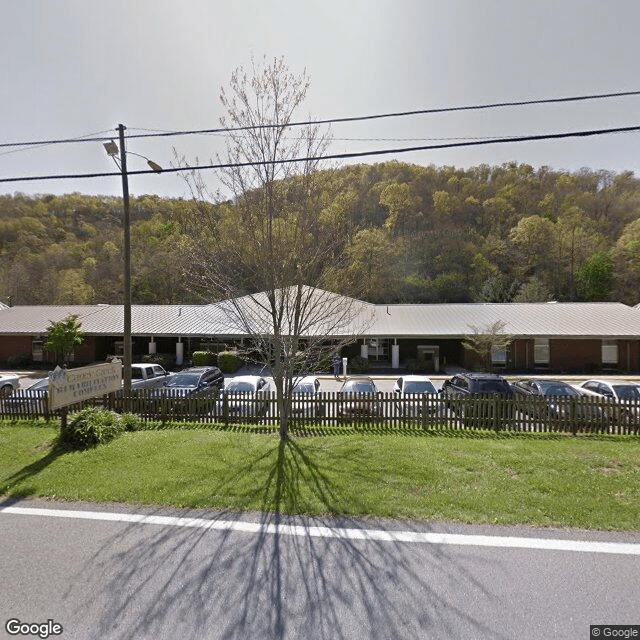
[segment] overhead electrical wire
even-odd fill
[[[497,102],[493,103],[425,109],[359,116],[294,122],[283,125],[278,123],[272,124],[263,124],[235,127],[223,127],[206,129],[175,131],[160,131],[138,134],[125,134],[126,139],[131,139],[193,135],[218,134],[239,131],[283,127],[293,127],[326,124],[332,124],[380,119],[465,111],[480,110],[546,104],[565,103],[622,97],[639,96],[640,90],[566,97]],[[0,148],[15,147],[24,147],[85,142],[103,142],[111,140],[115,135],[111,135],[107,137],[80,137],[33,141],[29,142],[0,143]],[[129,131],[134,130],[146,130],[141,128],[129,127]]]
[[[28,147],[32,149],[43,147],[56,144],[70,143],[87,142],[109,140],[115,136],[113,134],[108,138],[97,138],[93,136],[105,133],[110,133],[110,129],[101,131],[66,139],[34,141],[30,142],[4,143],[0,143],[0,148],[15,147]],[[0,155],[4,155],[18,151],[19,149],[0,153]]]
[[[436,108],[397,112],[390,113],[306,121],[297,122],[286,124],[287,127],[342,123],[387,118],[402,117],[464,111],[492,109],[519,106],[574,102],[618,97],[639,96],[640,91],[633,91],[554,98],[536,99],[521,101],[513,101],[474,105]],[[266,128],[275,128],[283,126],[277,123],[226,128],[207,129],[188,131],[159,132],[144,134],[134,134],[127,137],[131,139],[138,138],[191,135],[199,135]]]
[[[464,142],[453,142],[435,145],[426,145],[356,152],[349,152],[316,156],[266,161],[250,161],[238,163],[225,163],[205,165],[163,168],[163,173],[176,173],[215,169],[236,168],[254,166],[280,164],[292,164],[300,162],[307,162],[342,159],[441,149],[466,147],[493,144],[550,140],[634,132],[640,132],[640,126],[633,126],[548,134],[518,136],[468,141]],[[42,176],[27,176],[7,178],[0,178],[0,183],[63,179],[77,179],[116,176],[120,176],[122,172],[99,172],[95,173],[46,175]],[[153,170],[126,171],[128,175],[136,175],[158,173]]]

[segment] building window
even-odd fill
[[[602,365],[618,365],[618,344],[616,340],[602,340]]]
[[[548,338],[534,338],[534,365],[549,365],[550,361],[550,342]]]
[[[43,362],[43,340],[32,340],[32,360],[35,362]]]
[[[503,347],[495,346],[495,345],[491,347],[491,361],[493,365],[506,366],[507,362],[507,349]]]
[[[386,360],[388,357],[388,339],[372,338],[367,340],[368,353],[368,357],[372,359],[379,360]]]

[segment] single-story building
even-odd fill
[[[472,368],[479,358],[462,344],[466,337],[484,333],[496,322],[512,340],[506,349],[496,349],[491,353],[492,364],[512,370],[526,371],[541,370],[579,372],[606,369],[630,372],[640,372],[640,309],[614,302],[586,303],[504,303],[404,304],[376,305],[311,289],[310,299],[324,305],[328,299],[336,310],[350,306],[349,320],[324,331],[329,338],[350,338],[351,344],[343,349],[343,355],[351,357],[358,355],[392,368],[398,368],[410,361],[423,360],[425,370],[442,371],[448,364]],[[0,306],[0,363],[9,363],[17,358],[38,362],[52,362],[53,355],[46,352],[44,345],[49,326],[74,314],[78,317],[86,337],[85,344],[75,352],[74,359],[79,363],[100,361],[123,352],[123,305],[90,305],[36,306]],[[248,338],[246,323],[239,321],[235,300],[207,305],[132,305],[132,338],[134,359],[154,353],[171,354],[179,366],[187,361],[193,351],[206,349],[220,351]],[[262,294],[242,298],[258,309]]]

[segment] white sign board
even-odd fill
[[[62,369],[58,366],[54,371],[49,373],[49,409],[53,410],[92,398],[97,397],[120,390],[122,385],[122,363],[116,360],[114,362],[72,369]]]

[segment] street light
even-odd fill
[[[124,216],[123,220],[124,234],[124,354],[123,389],[125,401],[131,394],[131,369],[132,347],[131,322],[131,253],[130,230],[130,210],[128,180],[126,157],[127,153],[144,158],[153,171],[159,173],[163,170],[158,164],[139,154],[127,151],[125,146],[124,125],[119,124],[118,128],[120,147],[112,140],[104,144],[107,154],[112,157],[119,168],[122,176],[123,202]],[[117,156],[119,152],[120,162],[118,163]]]

